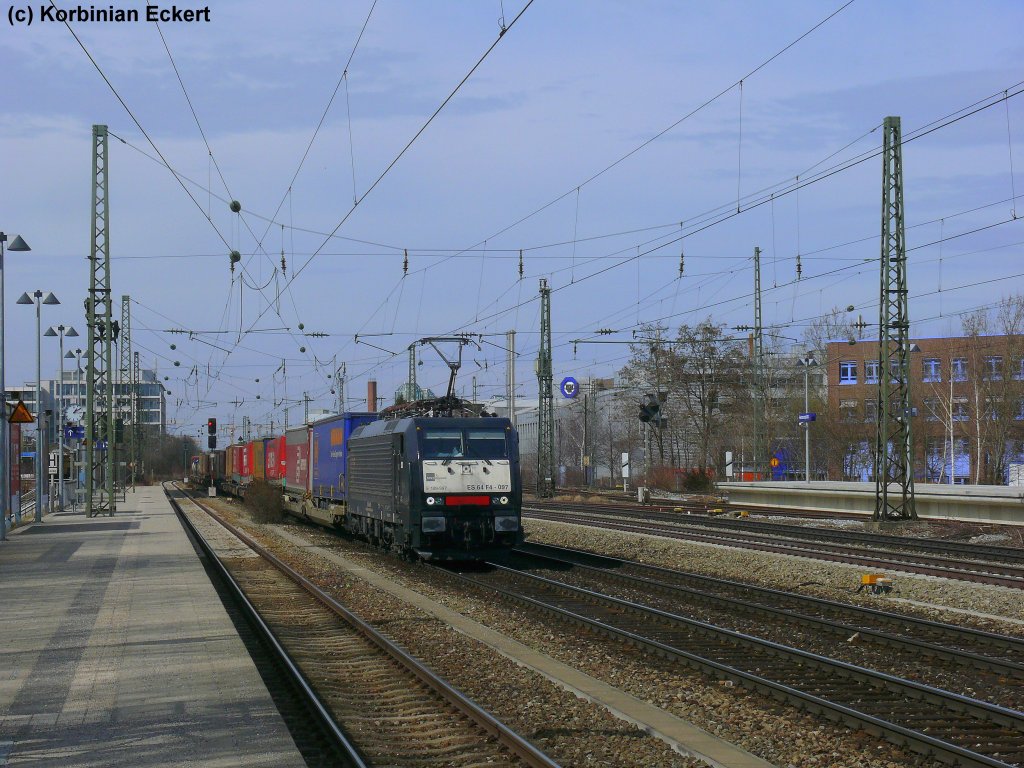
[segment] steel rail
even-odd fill
[[[243,610],[247,619],[256,629],[262,640],[268,645],[279,664],[286,670],[289,680],[300,692],[306,704],[316,716],[320,729],[330,740],[334,748],[355,768],[369,768],[359,750],[351,743],[335,721],[329,710],[268,625],[264,621],[258,611],[245,594],[241,587],[218,557],[213,549],[184,512],[176,498],[168,492],[165,485],[165,492],[177,515],[230,590]]]
[[[524,549],[521,553],[537,559],[575,567],[611,581],[676,597],[681,596],[718,608],[723,605],[750,614],[758,614],[777,618],[848,637],[853,632],[861,636],[889,646],[907,648],[949,661],[1000,674],[1024,678],[1024,664],[941,645],[933,642],[822,618],[729,596],[709,594],[698,589],[657,581],[651,578],[626,574],[540,553],[528,552]],[[940,631],[948,626],[933,622],[933,627]],[[623,564],[643,566],[621,560]]]
[[[590,628],[633,645],[653,651],[668,658],[680,660],[702,671],[732,680],[848,724],[864,728],[891,741],[956,765],[974,768],[1008,768],[1011,764],[817,695],[714,660],[606,622],[487,582],[478,577],[451,574],[466,583],[487,589],[542,612]],[[496,572],[505,572],[588,602],[612,606],[620,613],[625,611],[650,617],[737,645],[797,662],[803,667],[816,669],[896,694],[903,700],[921,700],[931,704],[940,704],[959,713],[1024,733],[1024,713],[789,647],[587,590],[515,571],[496,563],[489,563]]]
[[[837,611],[863,617],[867,620],[894,625],[901,628],[911,627],[926,632],[936,631],[958,639],[965,644],[986,646],[1014,653],[1024,657],[1024,639],[957,625],[948,624],[931,620],[823,598],[658,566],[587,551],[534,542],[528,542],[517,549],[529,552],[534,550],[551,551],[571,557],[610,562],[617,567],[626,566],[667,578],[700,586],[746,592],[773,600],[791,603],[824,611]]]
[[[599,520],[602,528],[729,546],[848,564],[856,564],[874,568],[888,568],[907,572],[996,585],[1024,590],[1024,573],[1020,576],[1012,576],[986,571],[984,563],[967,563],[957,560],[942,561],[944,565],[936,566],[849,551],[828,551],[800,545],[796,542],[782,543],[729,537],[728,532],[702,533],[677,526],[670,528],[658,528],[639,520],[634,524],[595,514],[573,518],[573,514],[588,515],[584,513],[561,514],[545,511],[530,511],[524,508],[522,517],[586,525],[594,528],[594,519]],[[895,558],[900,553],[888,553]],[[974,571],[966,566],[978,566]],[[822,543],[823,547],[836,546]]]
[[[318,587],[314,583],[278,558],[246,534],[211,511],[206,505],[191,497],[193,503],[263,558],[272,564],[299,586],[349,624],[364,637],[392,658],[443,699],[532,768],[561,768],[558,764],[535,746],[445,681],[421,662],[384,636],[374,628]]]
[[[988,559],[1010,564],[1024,565],[1024,552],[1020,548],[899,536],[893,536],[865,531],[831,530],[815,527],[801,526],[708,516],[687,516],[683,518],[666,506],[640,507],[622,505],[586,504],[573,502],[561,503],[538,502],[531,506],[545,510],[567,509],[583,512],[602,513],[623,512],[649,519],[655,514],[657,519],[686,525],[725,528],[764,533],[769,530],[774,534],[780,533],[793,538],[832,541],[851,542],[857,544],[871,543],[890,548],[898,547],[926,553],[954,554],[978,560]],[[738,511],[749,510],[750,506],[722,504],[721,508],[731,508]],[[682,502],[679,507],[699,510],[706,513],[706,508],[689,506]]]

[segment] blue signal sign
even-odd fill
[[[572,399],[577,396],[579,389],[579,385],[576,379],[570,376],[565,378],[561,381],[560,388],[561,394],[568,399]]]

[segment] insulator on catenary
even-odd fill
[[[521,248],[519,251],[519,263],[518,268],[519,274],[519,278],[522,279],[524,274],[523,252]]]
[[[408,254],[408,250],[404,248],[403,276],[406,276],[408,273],[409,261]]]
[[[802,272],[802,267],[801,260],[799,252],[796,257],[796,273],[798,282],[801,278]]]

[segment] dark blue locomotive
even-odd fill
[[[480,559],[522,543],[521,509],[522,495],[517,434],[507,418],[431,417],[410,417],[371,422],[357,428],[348,440],[347,473],[347,499],[343,525],[346,530],[401,553],[436,560]]]

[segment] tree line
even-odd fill
[[[875,427],[868,413],[852,419],[839,408],[829,408],[827,378],[831,354],[842,358],[845,341],[859,341],[873,327],[856,321],[849,310],[836,308],[803,327],[801,338],[783,336],[771,328],[764,328],[762,377],[755,376],[752,335],[729,330],[710,316],[693,325],[682,324],[671,334],[667,328],[648,324],[636,332],[628,360],[613,383],[604,380],[558,410],[556,455],[567,485],[580,485],[589,479],[608,485],[622,485],[622,454],[629,454],[631,482],[677,489],[695,472],[724,480],[726,453],[731,451],[735,478],[742,471],[766,473],[769,456],[780,455],[791,479],[804,477],[804,429],[796,420],[805,407],[804,369],[796,361],[810,356],[817,364],[808,369],[808,408],[818,416],[811,428],[811,479],[860,479],[871,474]],[[948,483],[952,453],[966,451],[971,458],[969,483],[1004,483],[1009,465],[1024,458],[1024,297],[1015,294],[993,307],[961,315],[948,348],[967,362],[951,388],[952,370],[935,382],[915,371],[911,372],[917,479]],[[658,403],[658,420],[644,424],[637,416],[652,401]],[[761,412],[763,456],[755,456],[755,413]],[[910,365],[920,367],[919,355]]]

